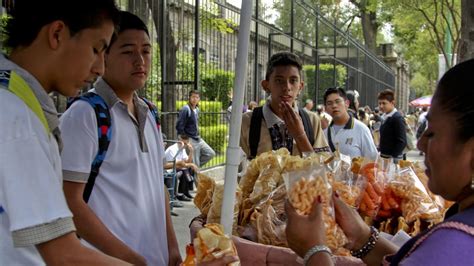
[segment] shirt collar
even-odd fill
[[[393,116],[397,111],[397,109],[395,108],[389,113],[383,114],[382,118],[383,117],[385,119],[386,119]]]
[[[116,104],[118,103],[124,106],[126,106],[126,104],[117,96],[115,92],[110,86],[103,78],[99,78],[94,85],[95,91],[98,95],[102,97],[107,105],[110,109]],[[144,110],[145,114],[148,110],[148,107],[144,101],[139,98],[136,92],[133,95],[133,99],[134,103],[138,103],[137,107],[139,112],[143,112]]]
[[[274,113],[270,107],[270,96],[263,107],[262,113],[263,111],[263,116],[265,120],[267,127],[268,128],[272,128],[276,123],[276,125],[285,124],[283,120]],[[293,108],[295,110],[294,111],[298,113],[298,109],[296,101]]]
[[[354,127],[354,118],[349,113],[349,119],[345,125],[344,125],[343,129],[353,129]],[[334,126],[334,120],[330,123],[330,127]]]
[[[53,101],[46,91],[35,77],[26,70],[19,66],[15,63],[8,59],[4,54],[0,54],[0,70],[9,70],[14,71],[20,76],[24,79],[31,89],[39,102],[47,121],[48,125],[50,129],[54,135],[59,135],[59,127],[58,129],[59,122],[57,110]]]

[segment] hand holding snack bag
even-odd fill
[[[311,213],[313,203],[316,199],[323,204],[323,218],[326,231],[326,238],[328,247],[335,253],[347,243],[347,239],[339,226],[336,224],[334,210],[332,203],[332,190],[326,178],[326,172],[323,165],[314,164],[307,169],[291,172],[287,172],[283,175],[287,189],[289,201],[299,214],[304,215]]]

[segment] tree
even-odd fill
[[[474,58],[474,1],[470,0],[462,0],[462,8],[461,6],[462,13],[461,18],[462,16],[461,27],[461,38],[459,50],[458,55],[459,63],[468,59]]]

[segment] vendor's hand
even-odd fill
[[[370,235],[370,229],[368,225],[364,222],[359,214],[356,210],[345,203],[339,198],[337,194],[334,194],[333,198],[334,202],[336,221],[342,229],[347,237],[349,242],[345,247],[350,250],[356,250],[361,248],[367,241]]]
[[[303,123],[300,117],[294,110],[289,103],[282,101],[279,106],[280,106],[280,110],[283,116],[283,119],[290,135],[294,138],[295,138],[303,134],[305,134]]]
[[[302,264],[297,261],[298,255],[290,249],[289,248],[285,248],[273,246],[271,246],[267,254],[266,259],[267,265],[271,266],[274,265],[280,265],[297,266]]]
[[[322,205],[320,201],[321,197],[319,195],[315,201],[314,201],[311,213],[307,216],[298,214],[291,204],[288,200],[285,203],[285,210],[288,218],[286,232],[288,246],[301,257],[303,257],[309,249],[316,245],[323,245],[326,243],[325,228],[323,218]]]

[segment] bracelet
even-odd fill
[[[307,251],[304,257],[303,261],[304,261],[303,265],[307,265],[310,258],[315,254],[319,252],[325,252],[332,256],[332,253],[330,249],[325,245],[316,245]]]
[[[350,251],[351,255],[357,258],[362,258],[364,257],[374,248],[377,241],[379,237],[379,232],[375,227],[371,226],[370,228],[371,234],[368,240],[364,246],[358,250],[353,251],[353,250]]]

